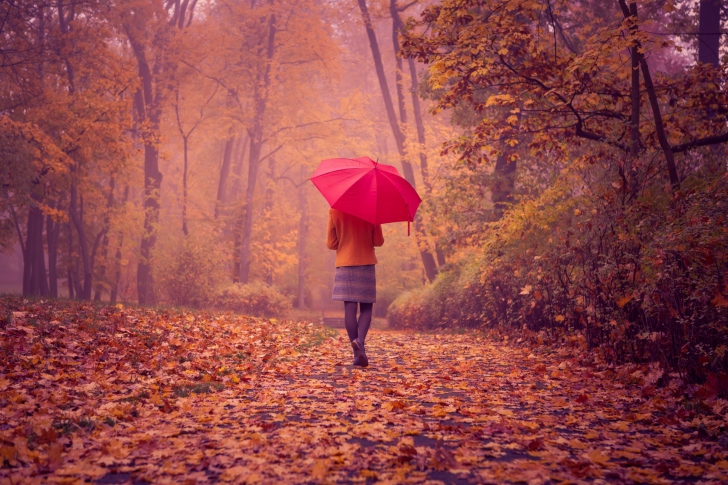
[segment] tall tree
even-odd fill
[[[271,70],[276,47],[275,42],[277,29],[275,12],[271,11],[266,17],[267,35],[262,68],[259,72],[253,90],[253,107],[254,111],[252,126],[247,130],[250,141],[248,161],[248,171],[247,188],[241,214],[245,214],[240,219],[242,225],[237,228],[241,235],[240,258],[234,269],[234,281],[245,284],[249,281],[251,258],[251,243],[253,220],[253,205],[258,171],[264,139],[265,118],[271,82]]]
[[[624,153],[630,151],[630,141],[635,134],[636,109],[624,102],[622,93],[631,93],[635,70],[622,64],[619,56],[629,49],[636,54],[644,90],[652,112],[652,119],[640,123],[642,147],[647,153],[658,149],[663,160],[663,172],[674,188],[680,183],[674,155],[698,147],[728,141],[728,134],[720,124],[709,125],[700,111],[708,104],[720,102],[724,95],[721,90],[700,92],[693,87],[701,73],[690,69],[680,81],[661,76],[654,80],[644,53],[661,42],[640,26],[640,19],[625,0],[610,4],[622,12],[623,20],[615,23],[613,14],[591,22],[584,21],[585,10],[579,10],[578,20],[566,1],[551,1],[556,21],[546,28],[541,4],[522,0],[509,3],[446,0],[425,10],[421,22],[408,31],[403,46],[406,52],[431,65],[430,87],[442,93],[435,110],[467,105],[480,118],[470,131],[444,148],[456,151],[462,159],[474,163],[491,161],[498,143],[524,147],[532,161],[567,158],[569,146],[595,143]],[[579,41],[570,41],[561,31],[571,32]],[[686,125],[686,116],[695,121]],[[566,144],[564,140],[574,140],[574,145]]]
[[[137,272],[138,302],[143,305],[156,304],[156,298],[153,275],[153,251],[156,244],[159,219],[162,174],[159,169],[159,135],[165,100],[176,74],[177,66],[173,46],[175,32],[189,26],[193,19],[196,0],[184,0],[180,2],[136,2],[131,5],[124,5],[119,15],[121,26],[127,37],[137,65],[140,87],[133,97],[144,146],[144,221]]]
[[[301,212],[299,223],[297,244],[298,248],[298,267],[297,290],[297,298],[298,308],[302,310],[306,308],[305,293],[306,286],[305,282],[306,270],[306,236],[308,232],[308,203],[306,195],[307,187],[307,169],[303,164],[300,169],[300,178],[298,190],[299,208]]]
[[[419,85],[416,65],[414,59],[410,57],[407,61],[410,80],[410,91],[412,103],[413,116],[416,128],[420,166],[420,171],[425,189],[425,195],[429,198],[432,194],[432,184],[430,179],[427,155],[425,148],[426,141],[425,136],[425,131],[419,95]],[[393,43],[397,69],[398,97],[403,89],[398,86],[404,83],[402,79],[403,74],[402,61],[400,50],[399,37],[405,33],[405,26],[400,14],[415,3],[413,2],[403,6],[398,6],[396,0],[390,0],[390,13],[392,17]],[[438,265],[442,267],[446,262],[445,253],[436,241],[435,250]],[[403,125],[407,122],[403,92],[401,93],[400,106],[400,119]]]
[[[405,136],[397,117],[389,89],[380,50],[367,5],[366,0],[357,0],[367,35],[388,119],[396,144],[401,161],[405,179],[415,188],[416,182],[412,166],[407,157],[405,146]],[[417,239],[420,254],[427,279],[432,282],[437,274],[437,265],[424,240],[424,230],[418,217],[415,221],[415,235]],[[401,59],[397,56],[396,90],[402,123],[406,123],[406,115],[402,82],[401,77]],[[398,33],[400,28],[393,19],[393,40],[396,55],[399,51]],[[396,15],[396,4],[392,1],[393,8]]]

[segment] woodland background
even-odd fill
[[[539,340],[554,341],[574,332],[607,361],[653,360],[718,389],[728,386],[728,257],[726,152],[728,107],[724,25],[727,5],[722,0],[670,1],[455,0],[412,2],[349,0],[105,0],[9,1],[0,4],[0,238],[3,289],[28,295],[225,309],[263,315],[284,315],[290,306],[317,311],[329,300],[334,255],[322,246],[328,206],[307,180],[321,159],[367,155],[398,167],[424,198],[411,238],[402,225],[385,226],[385,246],[378,251],[378,310],[397,328],[435,329],[456,327],[510,329]]]

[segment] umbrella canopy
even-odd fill
[[[400,175],[395,167],[378,163],[367,157],[361,157],[356,159],[336,158],[323,160],[311,178],[311,180],[333,208],[360,218],[376,225],[404,221],[413,221],[421,199],[413,187]]]

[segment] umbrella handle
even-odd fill
[[[410,221],[408,221],[408,238],[410,235]]]

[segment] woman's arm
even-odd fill
[[[374,247],[379,247],[383,246],[384,242],[384,239],[381,225],[376,225],[374,226],[373,235],[373,240],[372,242]]]
[[[330,210],[327,225],[327,230],[326,245],[329,249],[333,250],[337,250],[339,242],[337,237],[336,228],[333,222],[332,212]]]

